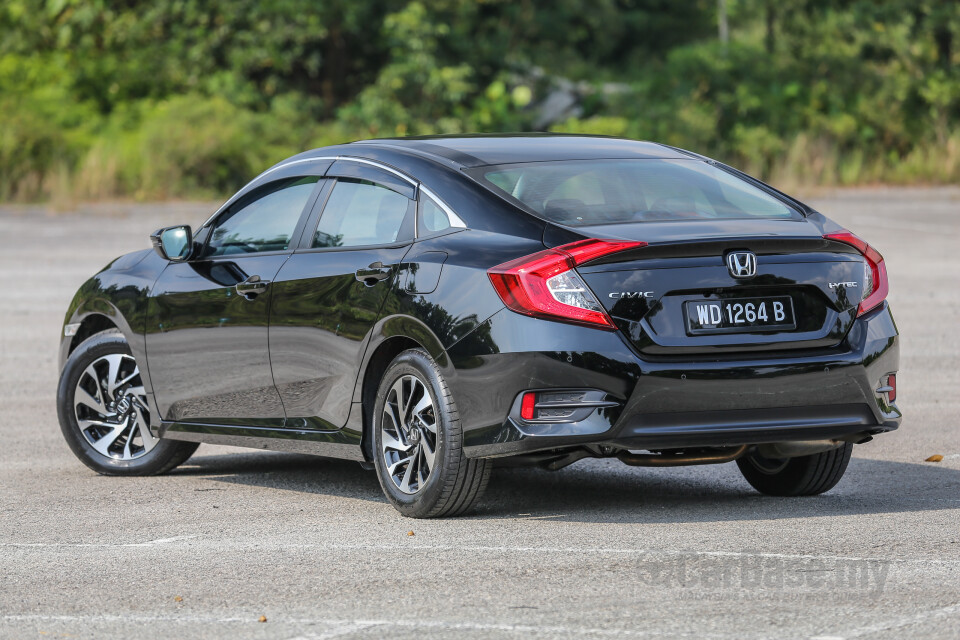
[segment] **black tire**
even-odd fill
[[[821,494],[833,488],[841,479],[848,465],[854,445],[847,443],[841,447],[812,455],[785,459],[774,459],[762,457],[755,453],[751,453],[737,460],[738,467],[749,484],[763,494],[775,496],[807,496]]]
[[[372,431],[373,455],[379,481],[386,496],[400,513],[407,517],[426,518],[462,515],[472,508],[485,489],[488,482],[492,465],[489,460],[466,458],[462,449],[462,428],[456,404],[437,365],[427,353],[420,349],[410,349],[398,355],[387,368],[379,385],[370,426]],[[412,494],[402,491],[388,470],[387,454],[383,447],[384,436],[383,429],[385,408],[392,389],[411,376],[420,381],[432,400],[435,431],[417,437],[417,442],[431,437],[435,453],[434,464],[428,475]]]
[[[108,356],[119,355],[129,356],[128,362],[134,361],[126,340],[118,330],[112,329],[93,335],[76,348],[67,361],[60,378],[57,394],[57,403],[60,426],[66,442],[80,461],[93,470],[104,475],[126,475],[133,476],[156,475],[166,473],[186,461],[197,450],[198,444],[194,443],[160,439],[149,450],[145,444],[142,452],[132,452],[129,459],[104,454],[94,448],[89,431],[82,431],[78,420],[77,405],[78,385],[90,365]],[[142,436],[132,427],[117,441],[130,439],[132,450],[135,446],[134,441],[143,444]],[[135,422],[138,409],[143,415],[142,403],[138,401],[137,408],[131,409],[129,414]],[[101,398],[108,402],[113,400],[101,389]],[[91,375],[84,378],[84,384],[90,384]],[[84,417],[99,418],[94,413]],[[133,378],[132,384],[136,384],[138,378]]]

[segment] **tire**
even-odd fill
[[[57,395],[59,421],[65,440],[78,459],[91,469],[103,475],[155,475],[165,473],[186,461],[198,447],[197,443],[158,439],[149,433],[150,412],[136,362],[123,335],[114,329],[93,335],[76,348],[67,361],[60,378]]]
[[[760,493],[775,496],[807,496],[821,494],[833,488],[841,479],[848,465],[854,445],[847,443],[840,447],[813,455],[784,459],[766,458],[755,453],[751,453],[737,460],[737,464],[745,479]]]
[[[371,424],[373,439],[373,455],[378,478],[384,493],[398,511],[406,517],[427,518],[462,515],[471,509],[486,488],[492,465],[489,460],[465,458],[462,448],[462,428],[457,407],[437,365],[427,353],[420,349],[410,349],[399,354],[387,368],[378,388]]]

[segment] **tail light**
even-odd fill
[[[863,293],[857,312],[858,317],[877,307],[887,296],[889,289],[887,273],[882,255],[863,240],[849,231],[845,230],[824,235],[824,238],[844,243],[854,247],[864,258],[865,271]]]
[[[616,328],[609,316],[589,288],[574,270],[577,266],[606,255],[625,250],[646,246],[645,242],[588,239],[542,251],[501,264],[488,270],[488,275],[496,291],[506,306],[515,312],[530,316],[579,324],[611,330]]]

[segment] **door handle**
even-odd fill
[[[248,300],[252,300],[266,291],[270,283],[269,281],[261,280],[260,276],[256,275],[251,275],[245,281],[236,284],[235,288],[238,293]]]
[[[366,268],[358,269],[355,273],[356,280],[369,286],[373,286],[379,282],[388,279],[392,273],[392,268],[384,265],[379,261],[373,263]]]

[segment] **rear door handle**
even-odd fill
[[[373,286],[379,282],[388,279],[392,273],[392,268],[384,265],[379,261],[373,263],[366,268],[359,269],[354,273],[357,280],[369,286]]]
[[[253,299],[266,291],[270,283],[269,281],[261,280],[260,276],[256,275],[251,275],[245,280],[235,285],[236,292],[249,300]]]

